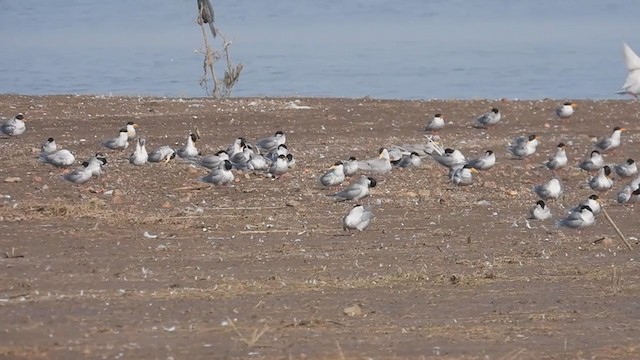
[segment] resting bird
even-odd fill
[[[128,140],[128,135],[127,131],[125,128],[121,129],[120,129],[117,137],[107,140],[103,143],[104,146],[110,149],[115,150],[122,150],[126,149],[129,145]]]
[[[613,132],[610,136],[602,138],[595,144],[595,148],[603,152],[611,151],[617,149],[621,144],[621,133],[627,129],[619,127],[615,127]]]
[[[629,177],[637,175],[638,172],[637,165],[633,159],[629,158],[630,159],[627,159],[625,163],[621,164],[615,166],[614,169],[617,175],[621,177]]]
[[[557,147],[556,153],[551,157],[549,159],[545,164],[548,169],[553,170],[558,170],[563,168],[568,164],[568,160],[565,149],[565,143],[559,143]]]
[[[478,158],[470,160],[468,164],[477,170],[489,170],[495,165],[496,161],[496,156],[492,150],[487,150],[484,155]]]
[[[435,133],[436,132],[444,128],[445,126],[445,121],[441,114],[439,113],[433,117],[431,121],[427,124],[424,130],[427,131]]]
[[[86,161],[82,163],[82,167],[70,173],[64,175],[64,178],[69,181],[77,184],[81,184],[85,183],[91,179],[92,173],[90,169],[88,169],[89,164],[90,163]]]
[[[530,219],[543,220],[549,219],[552,215],[550,210],[543,200],[538,200],[536,204],[530,211]]]
[[[555,111],[556,115],[561,119],[565,119],[570,117],[574,114],[575,110],[576,104],[575,104],[571,102],[565,102],[562,106],[558,107]]]
[[[320,178],[320,183],[324,186],[335,186],[340,184],[345,181],[344,166],[341,162],[337,162],[332,166],[330,167],[328,171],[323,174]]]
[[[224,162],[221,166],[217,168],[212,170],[208,175],[202,178],[202,181],[214,184],[215,185],[226,185],[231,183],[234,181],[235,177],[231,170],[233,167],[229,160],[224,160]]]
[[[23,114],[19,113],[12,118],[3,123],[0,127],[0,131],[4,134],[8,136],[17,136],[21,135],[25,132],[26,128],[25,120],[26,120]]]
[[[262,153],[268,153],[277,148],[278,146],[286,143],[286,136],[283,131],[279,130],[273,136],[264,138],[259,140],[255,144]]]
[[[375,179],[370,177],[362,176],[361,177],[352,182],[347,188],[339,192],[329,195],[334,197],[338,201],[355,200],[359,200],[369,195],[369,189],[375,187],[377,183]]]
[[[355,230],[362,231],[368,226],[370,222],[373,218],[373,214],[368,206],[364,206],[358,204],[353,207],[343,218],[343,230],[348,231],[350,235],[351,230]]]
[[[578,211],[572,211],[566,218],[561,220],[557,222],[557,225],[566,227],[580,229],[594,224],[595,218],[591,208],[588,206],[581,206]]]
[[[590,157],[579,164],[579,166],[582,170],[589,171],[597,171],[601,169],[604,165],[604,159],[598,150],[594,150],[590,153]]]
[[[553,199],[557,199],[562,195],[563,191],[562,186],[560,180],[556,178],[551,178],[547,183],[540,185],[534,186],[534,191],[542,200]]]
[[[148,161],[156,163],[163,161],[168,162],[176,156],[176,151],[169,146],[165,145],[158,148],[148,154]]]
[[[75,156],[68,150],[64,149],[60,149],[50,153],[41,153],[39,158],[42,162],[50,164],[57,167],[67,167],[72,165],[75,161]]]
[[[536,152],[539,141],[537,135],[533,134],[527,137],[520,136],[515,139],[514,142],[507,147],[508,152],[517,158],[522,159],[534,154]]]
[[[477,128],[487,128],[496,124],[501,120],[501,114],[498,109],[494,107],[488,112],[475,119],[473,126]]]
[[[388,150],[385,148],[381,148],[379,151],[379,156],[378,158],[361,161],[358,162],[358,166],[359,170],[367,172],[382,173],[386,173],[392,170],[392,166],[390,160],[390,156]]]

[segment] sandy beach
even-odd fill
[[[522,359],[637,358],[640,277],[637,208],[615,204],[615,194],[628,180],[614,179],[614,189],[601,195],[603,204],[634,249],[628,250],[603,216],[598,216],[595,225],[579,232],[554,226],[576,204],[594,192],[586,184],[590,176],[576,168],[598,138],[610,134],[614,126],[626,127],[621,148],[605,157],[607,164],[640,158],[640,104],[633,100],[578,101],[575,116],[561,122],[552,115],[561,100],[396,101],[368,99],[298,99],[310,109],[291,109],[286,106],[296,98],[182,99],[124,97],[0,95],[0,115],[6,118],[22,112],[28,120],[24,136],[0,139],[0,330],[0,358],[157,358],[352,359],[361,358]],[[378,181],[370,196],[358,202],[372,206],[376,218],[366,230],[347,237],[340,220],[354,204],[334,202],[328,195],[345,186],[330,190],[319,185],[318,177],[338,159],[375,157],[382,146],[425,143],[423,128],[435,113],[442,113],[449,124],[439,133],[445,146],[459,149],[470,159],[492,149],[499,159],[495,168],[477,175],[472,186],[462,190],[450,184],[446,169],[426,156],[421,167],[373,175]],[[286,178],[272,179],[260,175],[237,173],[233,186],[213,186],[197,181],[209,171],[179,160],[136,167],[127,162],[132,150],[108,151],[100,145],[132,119],[150,150],[162,145],[181,146],[190,130],[197,128],[202,138],[195,144],[204,155],[226,148],[238,135],[253,141],[282,129],[297,163]],[[41,145],[48,137],[76,153],[77,165],[97,152],[104,152],[109,160],[105,175],[80,186],[61,179],[64,171],[37,161]],[[537,198],[531,189],[554,175],[542,165],[561,142],[566,144],[571,168],[557,172],[565,187],[565,196],[551,205],[553,220],[525,220]],[[537,134],[542,141],[535,155],[525,160],[511,159],[505,147],[515,136]],[[494,129],[472,129],[472,119],[496,106],[504,118]]]

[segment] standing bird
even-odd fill
[[[559,143],[557,147],[556,153],[551,157],[549,159],[545,164],[548,169],[553,170],[558,170],[564,168],[568,164],[568,160],[565,149],[565,143]]]
[[[120,129],[117,137],[107,140],[102,144],[109,149],[116,150],[123,150],[129,147],[127,129],[125,128]]]
[[[197,135],[191,132],[188,137],[185,145],[177,150],[177,155],[182,158],[195,158],[199,154],[198,150],[195,145],[195,143],[197,140]]]
[[[595,221],[595,218],[591,208],[585,205],[580,207],[577,211],[575,210],[570,213],[566,218],[561,220],[557,222],[557,225],[560,226],[572,228],[579,229],[593,225]]]
[[[628,94],[637,98],[640,93],[640,57],[625,43],[623,43],[623,48],[625,63],[628,73],[627,77],[621,91],[617,94]]]
[[[610,179],[611,173],[612,175],[611,168],[606,165],[601,169],[599,170],[597,175],[596,175],[589,181],[589,185],[592,190],[599,191],[606,191],[612,188],[614,182]]]
[[[209,174],[202,178],[202,181],[214,184],[215,185],[226,185],[231,183],[234,181],[235,177],[231,170],[233,166],[229,160],[224,160],[224,163],[219,167],[215,169],[211,170]]]
[[[197,0],[198,8],[197,24],[208,24],[213,37],[215,38],[217,36],[217,32],[214,23],[215,22],[213,6],[209,0]]]
[[[638,172],[637,165],[633,159],[629,158],[624,164],[620,164],[615,166],[614,169],[617,175],[621,177],[628,177],[635,176]]]
[[[136,130],[138,127],[138,125],[132,121],[128,121],[130,122],[127,122],[126,127],[127,132],[128,140],[133,140],[136,136]]]
[[[57,149],[57,145],[55,141],[51,136],[41,147],[41,153],[47,154],[50,153],[55,152]]]
[[[627,129],[620,127],[615,127],[613,132],[610,136],[602,138],[595,144],[595,148],[603,152],[611,151],[617,149],[621,144],[621,133]]]
[[[597,171],[601,169],[604,165],[604,159],[600,152],[596,150],[594,150],[590,153],[590,157],[579,164],[579,167],[583,170],[592,172],[593,171]]]
[[[163,161],[168,162],[176,156],[176,151],[169,146],[165,145],[154,150],[148,154],[148,161],[156,163]]]
[[[341,184],[345,179],[344,169],[344,165],[340,162],[336,162],[334,165],[329,168],[329,170],[320,177],[320,183],[324,186],[333,186]]]
[[[375,187],[377,183],[375,179],[370,177],[362,176],[361,177],[352,182],[348,187],[341,191],[330,195],[334,197],[338,201],[355,200],[359,200],[369,195],[369,189]]]
[[[136,166],[141,166],[147,163],[149,157],[145,146],[146,140],[139,138],[136,144],[136,148],[134,152],[130,155],[129,159],[130,163]]]
[[[517,158],[522,159],[529,156],[533,155],[536,151],[539,144],[540,143],[537,135],[533,134],[527,137],[520,136],[515,139],[514,142],[507,147],[508,152]]]
[[[26,130],[26,125],[25,123],[26,119],[22,113],[18,113],[17,115],[3,123],[0,127],[0,131],[4,134],[8,136],[18,136],[23,134]]]
[[[480,116],[474,120],[473,126],[476,128],[488,128],[498,123],[501,119],[501,114],[498,109],[494,107],[488,112]]]
[[[350,177],[356,174],[359,169],[358,162],[358,161],[355,157],[351,156],[348,160],[342,161],[343,165],[344,172],[346,177]]]
[[[351,233],[351,230],[355,230],[362,231],[370,224],[371,219],[373,219],[373,214],[369,207],[357,204],[343,217],[343,230]]]
[[[473,182],[473,173],[477,173],[477,170],[466,163],[462,168],[455,170],[451,178],[451,182],[455,185],[460,186],[470,186]]]
[[[562,106],[558,107],[555,111],[555,114],[561,119],[566,119],[570,117],[574,114],[576,106],[577,105],[571,102],[565,102]]]
[[[278,146],[286,143],[286,136],[283,131],[279,130],[273,136],[264,138],[259,140],[255,144],[262,153],[268,153],[272,151],[278,147]]]
[[[530,213],[530,219],[543,220],[549,219],[552,215],[550,210],[543,200],[538,200],[535,206],[531,208]]]
[[[436,114],[426,126],[424,130],[430,132],[435,133],[445,127],[445,121],[441,114],[439,113],[437,114]]]
[[[559,179],[555,178],[551,178],[547,183],[540,185],[535,186],[533,190],[542,200],[555,199],[559,198],[563,192],[562,185]]]
[[[379,150],[379,154],[378,158],[361,161],[358,162],[358,166],[359,170],[367,172],[382,173],[386,173],[392,170],[392,166],[390,160],[390,156],[388,151],[386,148],[382,148]]]
[[[478,158],[470,160],[468,163],[469,165],[477,170],[489,170],[494,166],[496,162],[496,158],[495,153],[491,150],[487,150],[484,155]]]

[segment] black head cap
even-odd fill
[[[417,152],[413,151],[410,155],[414,156],[418,156],[419,157],[420,156]]]
[[[279,130],[275,133],[276,136],[280,135],[284,135],[283,131]]]
[[[348,158],[350,159],[348,160],[352,161],[356,161],[357,159],[353,156],[352,156]]]
[[[528,137],[529,141],[531,141],[535,140],[537,136],[534,134],[533,134]]]
[[[450,148],[446,148],[444,152],[447,154],[451,154],[455,151],[454,150]]]
[[[342,161],[338,161],[334,163],[334,166],[343,165],[343,162]]]
[[[438,113],[434,115],[436,116],[434,117],[442,117],[442,114]]]
[[[591,157],[595,156],[593,155],[595,154],[600,155],[600,152],[596,150],[593,150],[591,153]]]
[[[561,142],[562,143],[560,143],[556,146],[559,148],[564,148],[565,146],[565,144]]]
[[[281,154],[281,155],[278,156],[279,159],[282,159],[287,160],[287,157],[286,156]]]
[[[491,150],[487,150],[486,153],[488,155],[492,155],[494,152]]]
[[[292,161],[293,159],[293,155],[291,154],[287,154],[286,157],[288,161]]]
[[[497,114],[498,112],[499,114],[499,110],[498,109],[494,107],[495,108],[492,108],[491,112],[492,110],[492,112]]]
[[[136,124],[132,121],[129,121],[128,120],[127,125],[133,125]]]
[[[582,211],[586,209],[587,210],[591,212],[593,212],[593,210],[588,205],[584,205],[580,207],[580,211]]]
[[[84,167],[88,167],[89,166],[89,162],[85,161],[82,163],[83,168]]]
[[[229,160],[225,160],[224,162],[224,166],[225,170],[230,170],[232,169],[232,165],[230,161]]]
[[[599,196],[595,194],[593,194],[589,196],[589,199],[596,200],[600,199],[599,198]]]
[[[368,177],[368,179],[370,182],[370,183],[369,187],[372,188],[376,186],[377,185],[377,181],[373,178],[372,177]]]
[[[24,120],[24,118],[23,114],[19,113],[21,114],[18,114],[14,117],[19,120]]]
[[[223,153],[227,153],[226,152],[225,150],[220,150],[216,152],[215,155],[218,156]]]
[[[632,192],[632,194],[638,196],[636,195],[640,195],[640,188],[637,189]]]
[[[240,146],[246,146],[246,139],[242,137],[238,138],[240,139]]]
[[[124,128],[122,129],[121,130],[120,128],[119,133],[125,133],[128,131]]]
[[[629,160],[628,158],[626,162],[629,166],[630,165],[634,164],[635,161],[633,159],[629,158]]]
[[[611,174],[611,168],[609,166],[605,165],[603,168],[605,175],[608,176]]]
[[[543,200],[539,200],[535,203],[538,205],[542,207],[543,208],[545,208],[546,205],[544,201]]]
[[[288,148],[286,144],[281,144],[277,147],[279,148],[283,148],[288,150]]]
[[[176,153],[175,151],[171,153],[170,158],[170,159],[174,159],[176,157]]]
[[[46,140],[49,142],[54,142],[54,138],[51,137]]]
[[[190,134],[190,136],[193,142],[196,142],[197,141],[197,137],[196,134],[192,134],[194,133]]]
[[[473,166],[469,164],[466,164],[462,167],[465,169],[472,169],[473,167]]]
[[[618,126],[617,125],[614,129],[614,131],[622,130],[622,128]]]
[[[564,105],[569,106],[573,105],[572,104],[571,102],[565,102]]]

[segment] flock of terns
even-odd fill
[[[177,149],[165,145],[147,153],[145,138],[137,137],[136,129],[138,125],[130,121],[113,138],[105,140],[101,145],[109,150],[122,151],[128,149],[130,140],[135,143],[135,148],[128,161],[135,166],[142,166],[149,162],[166,162],[178,157],[195,165],[207,168],[210,172],[200,180],[215,185],[229,185],[236,179],[233,170],[247,172],[262,173],[275,178],[286,176],[290,168],[295,167],[295,161],[286,144],[286,136],[283,131],[278,131],[272,136],[259,139],[253,145],[242,138],[236,138],[228,148],[203,157],[195,144],[200,138],[198,130],[189,133],[183,146]],[[473,184],[475,172],[490,170],[496,163],[496,156],[493,150],[488,150],[480,157],[468,160],[459,149],[443,148],[437,142],[437,132],[445,127],[446,123],[442,114],[436,114],[423,130],[430,133],[425,144],[396,146],[380,149],[378,158],[358,161],[354,156],[334,163],[318,180],[321,185],[327,187],[339,186],[349,178],[354,178],[343,190],[328,195],[339,201],[357,201],[369,195],[369,189],[377,185],[376,179],[366,175],[356,176],[359,171],[370,175],[390,172],[394,167],[405,168],[421,166],[423,159],[429,157],[449,170],[449,180],[454,186],[463,187]],[[603,154],[613,151],[620,147],[623,128],[615,127],[610,135],[603,137],[596,142],[587,156],[577,167],[593,174],[587,184],[594,192],[603,193],[613,188],[613,174],[621,178],[634,178],[617,193],[617,203],[633,203],[640,200],[640,179],[635,161],[631,158],[622,164],[612,165],[605,164]],[[550,180],[531,189],[541,199],[530,209],[530,219],[545,220],[553,217],[546,201],[554,201],[563,195],[563,184],[555,173],[569,165],[564,142],[559,144],[544,166],[553,174]],[[569,214],[555,223],[559,226],[579,229],[592,225],[601,210],[599,195],[595,193],[571,209]],[[78,168],[64,175],[65,179],[73,183],[82,184],[101,175],[107,163],[106,155],[96,153]],[[52,137],[41,146],[40,161],[61,168],[72,167],[76,158],[71,151],[59,148]],[[640,95],[640,59],[628,45],[624,44],[625,61],[629,74],[620,94]],[[367,228],[374,216],[370,207],[356,203],[342,219],[344,231],[361,230]],[[540,141],[536,134],[516,137],[506,149],[513,158],[525,159],[536,153]],[[0,125],[1,134],[14,138],[21,135],[26,131],[24,114],[18,114]],[[473,120],[472,127],[487,129],[501,122],[502,115],[498,108],[493,109]],[[575,113],[576,104],[567,102],[555,109],[555,115],[560,119],[567,119]]]

